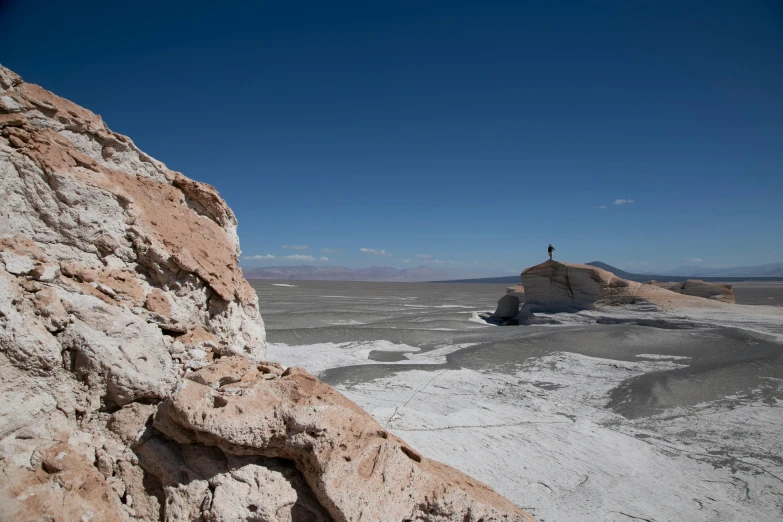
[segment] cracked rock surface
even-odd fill
[[[326,521],[331,520],[533,520],[488,487],[448,467],[422,457],[402,441],[384,432],[364,411],[304,371],[266,362],[265,333],[255,293],[241,274],[237,260],[240,253],[234,214],[213,188],[171,171],[139,150],[128,137],[112,132],[98,115],[23,79],[0,65],[0,319],[0,513],[8,520],[204,520]]]

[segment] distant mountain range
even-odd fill
[[[584,263],[611,272],[621,278],[639,282],[646,282],[651,280],[666,281],[682,281],[695,278],[716,281],[734,281],[748,279],[783,279],[783,263],[775,263],[746,267],[724,268],[696,267],[681,267],[658,274],[649,273],[641,274],[631,273],[599,261]],[[520,280],[519,276],[508,276],[504,277],[478,278],[457,280],[453,282],[471,282],[517,284]]]
[[[355,269],[338,266],[319,266],[302,265],[298,266],[277,266],[253,268],[249,267],[241,268],[246,279],[304,280],[355,281],[404,282],[418,282],[460,279],[496,272],[491,270],[481,269],[464,269],[434,268],[423,266],[415,268],[401,269],[383,266],[375,266],[367,268]]]

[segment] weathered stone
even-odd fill
[[[447,466],[426,459],[398,438],[383,430],[370,416],[340,394],[301,369],[292,368],[270,380],[259,367],[243,357],[222,358],[212,365],[189,376],[176,394],[166,399],[158,409],[153,426],[180,443],[211,445],[233,455],[262,455],[293,460],[324,507],[334,520],[479,520],[533,520],[528,515],[484,485]]]
[[[728,303],[735,303],[734,295],[730,284],[719,284],[711,283],[701,280],[689,279],[683,282],[666,282],[650,281],[646,283],[675,292],[687,295],[716,300]]]
[[[642,284],[622,279],[607,271],[588,265],[578,265],[550,260],[522,271],[521,280],[526,297],[523,312],[569,312],[593,308],[600,302],[617,304],[634,302],[634,293]]]
[[[15,114],[12,113],[8,114],[0,114],[0,128],[8,126],[9,127],[16,127],[21,126],[27,123],[27,119],[24,115],[20,114]]]
[[[0,252],[0,258],[4,264],[7,272],[16,275],[25,275],[33,271],[35,267],[33,260],[26,256],[7,251]]]
[[[520,302],[524,302],[524,287],[521,285],[515,285],[507,288],[506,295],[500,298],[496,310],[492,315],[497,318],[504,319],[512,318],[517,316],[520,310]]]
[[[426,458],[379,427],[372,418],[344,397],[305,372],[265,361],[265,333],[256,295],[239,270],[236,218],[214,188],[188,179],[141,152],[129,138],[112,132],[98,116],[0,68],[0,324],[0,514],[12,520],[258,520],[281,521],[374,520],[529,520],[527,515],[485,486]]]
[[[167,297],[160,289],[153,289],[147,296],[145,300],[145,308],[150,311],[165,316],[171,315],[171,307]]]

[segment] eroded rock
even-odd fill
[[[0,65],[0,261],[0,480],[0,514],[12,520],[322,521],[333,520],[530,520],[529,516],[484,485],[425,457],[379,427],[367,413],[304,371],[265,361],[265,334],[256,296],[238,268],[239,247],[234,214],[213,188],[187,178],[141,152],[128,137],[112,132],[99,116],[22,79]]]
[[[735,303],[734,295],[730,284],[719,284],[711,283],[701,280],[689,279],[683,282],[668,282],[648,281],[649,284],[682,294],[716,300],[728,303]]]
[[[263,455],[293,460],[323,506],[335,520],[532,520],[528,515],[484,485],[451,468],[425,458],[400,439],[384,430],[360,408],[330,387],[301,369],[291,368],[279,374],[244,358],[233,357],[222,359],[209,367],[188,376],[177,393],[160,404],[153,425],[170,438],[184,444],[201,444],[216,447],[231,455]]]

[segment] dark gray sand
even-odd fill
[[[736,303],[741,304],[783,306],[783,281],[774,281],[752,282],[726,283],[732,285]]]
[[[332,385],[365,382],[414,369],[433,371],[464,368],[480,371],[515,372],[528,361],[558,352],[566,352],[619,361],[637,361],[642,354],[683,357],[678,363],[687,364],[685,368],[651,373],[628,379],[611,392],[607,407],[629,418],[643,417],[673,408],[722,399],[739,401],[753,390],[763,390],[768,378],[783,378],[783,346],[747,332],[728,328],[705,328],[675,329],[627,324],[605,324],[570,326],[524,326],[486,327],[469,320],[475,311],[492,311],[506,284],[392,283],[294,281],[250,281],[258,293],[269,342],[291,345],[306,345],[329,342],[362,342],[383,340],[418,347],[424,352],[450,345],[477,343],[473,346],[449,354],[444,365],[395,365],[383,364],[407,359],[404,353],[371,351],[368,364],[328,369],[318,376]],[[783,284],[773,283],[733,283],[738,304],[770,304],[768,297],[783,300]],[[765,399],[774,400],[777,388],[770,386]]]

